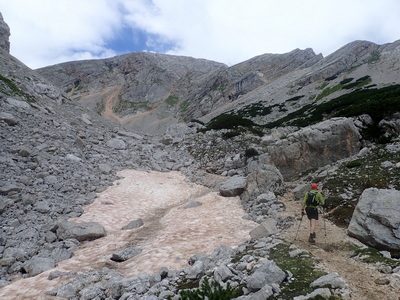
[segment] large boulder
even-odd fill
[[[369,188],[363,192],[354,211],[348,230],[349,235],[358,239],[368,245],[378,249],[400,251],[400,224],[399,220],[400,212],[400,191],[392,189],[385,189]]]
[[[258,197],[259,195],[270,192],[276,192],[278,193],[284,191],[284,181],[282,176],[279,170],[275,166],[270,163],[269,156],[265,154],[258,156],[258,160],[254,160],[248,163],[247,168],[249,172],[246,181],[247,181],[245,190],[241,197],[241,199],[245,202]]]
[[[270,260],[265,260],[255,266],[254,271],[247,280],[247,287],[250,291],[255,292],[267,285],[277,284],[279,285],[286,277],[285,272],[280,269],[276,264],[276,263]]]
[[[53,268],[56,266],[55,261],[55,260],[49,257],[45,257],[35,256],[28,261],[24,264],[24,268],[25,270],[29,275],[31,277],[35,276],[43,272]]]
[[[106,232],[103,226],[96,222],[86,222],[78,223],[66,221],[67,222],[60,222],[57,229],[57,235],[60,240],[73,239],[80,241],[88,241],[97,239],[106,236]]]
[[[286,181],[294,179],[304,172],[310,170],[319,168],[344,158],[354,155],[359,152],[361,145],[361,136],[352,119],[348,118],[333,118],[312,126],[307,127],[288,135],[286,139],[283,139],[268,147],[268,152],[270,155],[271,163],[277,167]]]
[[[236,176],[231,177],[220,186],[219,191],[221,195],[221,196],[228,197],[232,197],[239,196],[244,192],[246,185],[246,177],[236,175]]]

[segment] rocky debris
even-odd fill
[[[196,163],[183,145],[171,145],[167,146],[160,141],[160,137],[153,137],[129,132],[74,103],[68,101],[62,104],[41,98],[33,105],[25,101],[0,94],[0,108],[2,116],[12,115],[12,118],[0,118],[0,129],[2,141],[0,145],[0,162],[1,166],[0,179],[0,256],[2,257],[0,269],[0,279],[7,283],[16,274],[28,276],[37,272],[30,259],[34,257],[48,257],[57,262],[71,257],[73,249],[83,240],[99,237],[105,233],[100,229],[95,233],[76,234],[66,228],[66,219],[80,216],[83,212],[83,206],[91,203],[99,192],[103,191],[117,179],[116,172],[125,168],[135,168],[145,170],[157,169],[161,171],[178,170],[184,171]],[[113,139],[124,142],[126,149],[117,149],[106,145]],[[152,155],[157,151],[164,152],[162,157]],[[31,272],[25,270],[29,261]],[[83,115],[91,124],[82,120]],[[80,225],[74,229],[83,230]]]
[[[270,237],[248,241],[233,249],[222,246],[216,249],[210,254],[196,254],[189,259],[189,266],[179,270],[171,270],[164,268],[154,274],[144,274],[128,278],[123,278],[113,270],[106,268],[100,270],[88,271],[79,274],[69,282],[48,292],[49,295],[71,299],[101,299],[107,296],[113,299],[165,299],[169,296],[175,300],[179,299],[179,290],[184,286],[203,281],[206,277],[211,282],[216,282],[222,287],[230,286],[242,290],[243,295],[237,298],[245,300],[266,299],[261,297],[279,296],[280,290],[279,285],[291,275],[276,265],[273,261],[268,259],[270,250],[283,241]],[[327,293],[339,295],[346,292],[346,287],[341,278],[335,275],[327,274],[314,282],[315,290],[313,294],[321,294],[320,286],[325,284],[332,277],[334,287],[323,289]]]
[[[348,230],[349,235],[358,239],[369,246],[384,250],[391,250],[400,251],[400,241],[398,232],[400,228],[398,217],[400,214],[400,191],[392,189],[384,189],[371,188],[364,190],[358,202],[349,225]]]

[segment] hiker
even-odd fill
[[[309,243],[315,243],[316,234],[315,231],[316,227],[316,223],[318,219],[318,207],[324,205],[325,202],[321,193],[317,191],[318,187],[317,183],[311,183],[311,190],[305,194],[302,204],[302,218],[306,214],[310,222],[310,230]]]

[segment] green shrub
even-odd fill
[[[346,164],[345,166],[348,168],[353,168],[358,167],[362,165],[361,161],[355,160],[356,161],[351,161]]]
[[[345,79],[341,81],[340,80],[340,84],[344,84],[343,85],[348,83],[352,81],[354,78],[347,78]]]
[[[310,287],[311,283],[318,278],[326,274],[325,272],[318,270],[315,266],[315,261],[313,257],[306,255],[302,255],[298,257],[292,257],[288,254],[291,250],[289,245],[281,243],[270,250],[269,259],[273,260],[280,268],[286,272],[290,272],[293,276],[291,280],[285,281],[281,286],[281,292],[279,295],[271,297],[272,300],[283,299],[290,299],[301,294],[306,294],[311,293],[314,289]]]
[[[250,120],[237,115],[223,114],[220,115],[212,119],[206,126],[207,130],[211,130],[232,129],[236,129],[240,126],[247,128],[249,128],[257,124]]]
[[[381,253],[377,249],[369,247],[367,248],[359,248],[355,250],[352,256],[353,257],[357,257],[355,256],[361,257],[363,262],[368,263],[382,263],[391,267],[394,268],[400,265],[400,262],[395,260],[383,257]]]
[[[258,156],[259,154],[257,150],[253,148],[249,148],[245,150],[245,156],[249,158],[251,157]]]
[[[237,130],[231,130],[233,131],[224,132],[222,135],[223,138],[225,139],[229,139],[234,137],[240,135],[240,132]]]
[[[337,78],[338,75],[335,75],[325,78],[325,81],[331,81]]]
[[[324,118],[339,117],[349,117],[358,116],[364,114],[368,114],[374,120],[375,124],[365,132],[375,139],[377,139],[382,135],[376,124],[386,116],[400,111],[400,85],[394,85],[378,89],[366,89],[354,91],[318,105],[307,105],[289,114],[282,118],[267,124],[263,127],[272,128],[284,125],[287,126],[294,126],[305,127],[323,120]],[[368,81],[369,80],[366,76],[359,79]]]
[[[224,289],[219,283],[215,282],[210,283],[207,277],[205,277],[199,289],[191,290],[181,290],[180,293],[181,300],[206,300],[204,299],[213,300],[227,300],[235,298],[243,294],[242,293],[239,288],[232,288],[228,282],[226,289]]]

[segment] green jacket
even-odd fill
[[[317,193],[315,199],[319,204],[321,206],[325,204],[325,202],[321,193],[316,190],[312,190],[309,192],[315,192]],[[302,207],[306,207],[306,202],[308,198],[308,191],[303,198]]]

